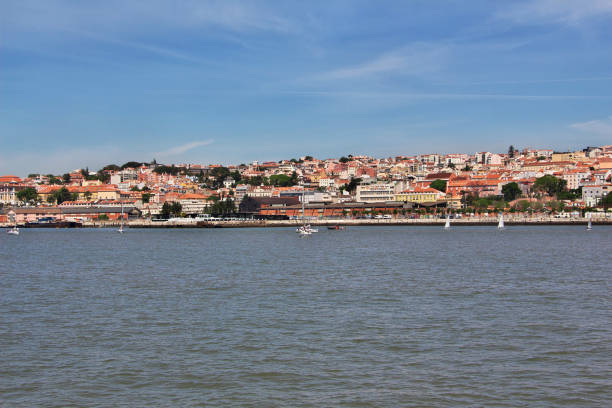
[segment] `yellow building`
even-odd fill
[[[445,194],[440,191],[430,187],[425,188],[421,187],[417,187],[412,190],[406,190],[395,194],[395,201],[408,202],[419,203],[430,202],[434,202],[444,198]]]
[[[585,160],[586,156],[585,152],[579,151],[575,151],[577,152],[571,152],[553,153],[551,158],[552,162],[569,161],[578,161]]]

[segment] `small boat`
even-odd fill
[[[13,227],[8,230],[7,229],[7,234],[16,236],[19,235],[19,228],[17,228],[16,216],[15,212],[11,210],[8,214],[9,220],[13,223]]]
[[[586,227],[587,231],[591,231],[592,229],[592,224],[591,217],[589,214],[588,220],[587,229]]]
[[[7,234],[12,235],[19,235],[19,228],[18,228],[15,226],[14,225],[11,229],[7,230]]]
[[[504,223],[503,214],[500,214],[499,220],[497,228],[500,229],[504,229],[505,227],[504,228]]]
[[[124,232],[123,223],[124,214],[123,207],[123,203],[121,200],[121,213],[120,226],[117,232],[121,234]]]
[[[302,219],[303,225],[297,228],[296,231],[298,233],[302,236],[312,235],[312,233],[317,233],[319,229],[315,229],[310,226],[310,224],[305,224],[305,205],[304,192],[302,195]]]
[[[337,225],[333,226],[328,226],[327,229],[330,230],[344,230],[345,228],[345,227],[340,225]]]
[[[447,215],[444,227],[445,231],[446,230],[450,229],[450,217],[448,216]]]

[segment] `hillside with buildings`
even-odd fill
[[[216,164],[168,164],[129,162],[122,165],[109,165],[95,172],[84,168],[61,175],[30,174],[26,179],[11,175],[0,176],[0,222],[6,222],[6,213],[13,209],[19,223],[42,219],[117,220],[123,211],[124,217],[143,218],[193,217],[205,213],[221,216],[238,213],[246,216],[268,218],[293,218],[301,215],[303,199],[305,215],[313,217],[369,217],[384,213],[396,217],[432,213],[533,212],[561,213],[605,210],[610,205],[612,185],[612,144],[571,152],[557,152],[547,149],[517,149],[510,147],[507,153],[478,152],[473,154],[430,154],[384,158],[352,156],[330,159],[319,159],[309,156],[296,159],[224,166]]]

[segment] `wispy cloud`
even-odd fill
[[[554,23],[569,24],[576,24],[588,19],[596,17],[600,17],[612,14],[612,0],[607,0],[532,0],[515,4],[502,10],[498,13],[497,17],[522,24]]]
[[[443,45],[417,44],[411,46],[405,47],[389,52],[385,53],[363,63],[332,70],[318,75],[314,78],[321,80],[336,80],[362,78],[379,74],[385,74],[394,73],[406,75],[413,75],[422,74],[438,70],[442,63],[447,51],[447,47]]]
[[[199,147],[206,146],[211,144],[215,141],[211,139],[203,141],[196,141],[177,146],[176,146],[164,151],[156,153],[156,155],[161,157],[172,156],[182,154]]]
[[[567,78],[549,79],[530,79],[516,80],[494,81],[482,81],[465,83],[468,85],[484,85],[501,84],[499,85],[508,84],[535,84],[558,83],[564,83],[585,82],[608,81],[612,80],[612,76],[602,76],[598,77]]]
[[[548,95],[528,94],[474,93],[428,93],[374,92],[349,92],[330,90],[322,90],[320,91],[283,91],[278,93],[312,96],[346,97],[355,98],[390,99],[445,99],[452,100],[471,99],[490,100],[494,99],[501,100],[555,100],[578,99],[610,99],[612,96],[576,95]]]
[[[584,132],[594,133],[599,135],[612,136],[612,116],[608,117],[608,118],[600,120],[594,120],[590,121],[571,124],[570,127]]]
[[[35,28],[45,31],[61,29],[86,29],[92,31],[110,31],[114,32],[137,31],[147,31],[153,27],[178,28],[205,28],[211,26],[237,32],[260,31],[290,32],[295,30],[297,24],[279,13],[280,7],[266,7],[262,2],[229,0],[183,1],[179,2],[168,0],[134,1],[112,0],[98,3],[57,0],[39,1],[33,0],[24,0],[8,5],[4,11],[8,15],[6,22],[10,27]]]
[[[201,62],[203,60],[178,51],[145,43],[109,37],[81,30],[66,30],[71,31],[83,37],[88,37],[98,41],[129,48],[136,49],[160,56],[168,58],[194,62]]]

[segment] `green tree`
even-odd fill
[[[18,200],[25,203],[35,203],[38,199],[38,194],[35,188],[29,187],[25,188],[25,189],[18,191],[16,195]]]
[[[356,189],[359,184],[362,180],[361,178],[351,178],[351,179],[347,185],[346,184],[345,190],[349,192],[349,193],[353,193]]]
[[[230,176],[234,181],[237,185],[241,180],[241,175],[239,171],[234,171],[230,173]]]
[[[516,182],[512,182],[506,184],[502,186],[502,193],[505,201],[512,201],[519,197],[521,194],[521,190],[519,186]]]
[[[160,166],[155,167],[153,171],[158,174],[170,174],[175,176],[178,175],[181,169],[173,165],[169,166],[164,165],[160,165]]]
[[[160,218],[164,219],[168,219],[172,216],[176,216],[177,217],[181,215],[182,209],[182,205],[178,202],[165,202],[162,207],[162,209],[160,213]]]
[[[286,175],[282,174],[277,174],[279,175],[274,175],[270,176],[269,181],[270,184],[275,186],[286,187],[295,185],[295,180],[297,179],[297,175],[296,174],[295,179]]]
[[[250,177],[247,181],[248,184],[250,185],[257,186],[264,185],[268,185],[269,183],[267,178],[262,176],[253,176],[255,177]]]
[[[602,198],[601,203],[603,206],[605,211],[609,210],[607,209],[611,207],[612,207],[612,193],[608,193],[605,197]]]
[[[66,184],[70,183],[71,178],[69,173],[65,173],[64,175],[63,173],[62,180],[65,185]]]
[[[170,202],[165,202],[162,207],[160,214],[160,218],[165,219],[166,219],[170,218],[171,212],[171,206]]]
[[[566,189],[567,180],[560,179],[555,177],[551,175],[546,175],[537,179],[534,184],[534,190],[544,192],[550,196],[556,195],[562,192]]]
[[[474,206],[477,208],[481,209],[485,209],[489,207],[492,203],[492,201],[486,198],[479,198],[474,202]]]
[[[141,196],[142,203],[145,204],[150,202],[151,194],[149,193],[143,193]]]
[[[430,187],[442,192],[446,192],[446,188],[447,182],[444,180],[434,180],[430,185]]]
[[[561,201],[552,201],[548,203],[548,204],[552,211],[557,212],[561,212],[564,210],[565,206],[565,204]]]
[[[258,205],[257,201],[253,198],[245,194],[242,200],[239,205],[239,212],[242,213],[252,213],[256,212],[259,206]]]
[[[91,191],[87,191],[84,193],[84,197],[86,201],[89,201],[90,200],[92,196],[92,192]]]
[[[136,168],[140,167],[143,163],[135,161],[129,161],[125,163],[121,166],[121,168],[122,170],[128,168]]]
[[[50,195],[51,201],[57,203],[58,205],[66,201],[70,201],[74,200],[74,195],[68,191],[68,189],[64,187],[62,187],[54,192]]]
[[[178,202],[173,202],[171,205],[171,213],[175,216],[180,216],[182,211],[182,205]]]
[[[343,156],[338,160],[342,163],[346,163],[350,161],[350,159],[344,156]]]
[[[518,202],[516,206],[518,210],[523,212],[530,208],[530,202],[526,200],[522,200]]]
[[[121,167],[115,164],[110,164],[105,166],[100,170],[102,171],[106,170],[113,171],[117,171],[121,170]]]
[[[222,167],[215,167],[210,173],[210,177],[211,175],[214,179],[214,186],[218,188],[219,187],[223,185],[223,181],[228,177],[230,176],[230,171],[226,167],[220,166]]]
[[[209,213],[215,216],[222,216],[232,214],[235,212],[235,207],[234,203],[232,199],[228,197],[224,200],[215,201],[214,204],[208,208]]]
[[[102,183],[107,184],[110,180],[110,174],[103,170],[101,170],[97,172],[97,179],[101,181]]]
[[[510,145],[508,151],[508,157],[510,158],[514,158],[515,154],[515,149],[513,145]]]

